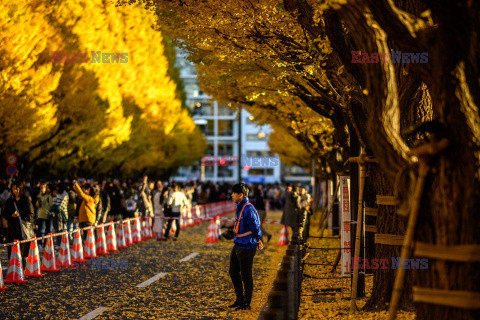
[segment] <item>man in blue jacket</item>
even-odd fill
[[[228,307],[237,310],[250,310],[253,288],[253,280],[252,271],[253,259],[256,253],[257,247],[262,251],[263,245],[261,241],[262,233],[260,228],[261,224],[258,214],[253,205],[249,201],[248,197],[249,189],[245,184],[241,183],[232,186],[232,199],[237,205],[234,230],[235,235],[234,240],[234,246],[231,252],[229,273],[235,289],[236,301]]]

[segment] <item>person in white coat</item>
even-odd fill
[[[172,239],[176,241],[179,235],[180,229],[180,218],[182,210],[188,207],[188,201],[184,193],[180,191],[180,187],[177,185],[172,185],[172,191],[167,201],[167,205],[171,207],[170,219],[168,220],[167,227],[165,231],[165,237],[168,239],[171,226],[174,220],[176,224],[176,230],[175,235]]]

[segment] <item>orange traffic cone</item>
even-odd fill
[[[85,243],[85,247],[84,258],[97,258],[96,250],[95,245],[95,237],[93,232],[91,228],[87,230],[87,238]]]
[[[7,290],[8,288],[4,286],[3,273],[3,271],[2,272],[1,270],[3,270],[1,265],[1,259],[0,261],[0,288],[0,292],[3,291]]]
[[[141,243],[142,241],[140,231],[141,233],[140,228],[139,219],[138,217],[134,219],[133,234],[132,239],[134,244],[135,243]]]
[[[147,238],[149,239],[154,238],[153,233],[151,226],[150,220],[152,219],[149,216],[146,220],[146,224]]]
[[[87,262],[84,258],[82,241],[80,228],[75,231],[74,242],[72,248],[72,261],[82,263]]]
[[[217,236],[218,232],[217,229],[217,225],[215,221],[213,220],[211,220],[209,227],[207,236],[206,243],[216,243],[218,242],[218,238]]]
[[[116,238],[114,225],[113,224],[108,227],[106,243],[107,247],[107,250],[110,252],[114,252],[118,251]]]
[[[59,267],[70,268],[74,267],[72,263],[72,258],[71,260],[69,241],[68,236],[66,231],[62,236],[62,240],[59,252],[58,265]]]
[[[142,241],[148,240],[147,239],[146,222],[147,221],[143,218],[139,220],[140,228],[140,233]]]
[[[134,245],[134,244],[132,240],[132,234],[130,222],[130,219],[126,219],[128,220],[125,223],[125,229],[124,236],[125,234],[126,245],[129,246]]]
[[[277,243],[277,246],[284,246],[288,245],[288,227],[284,225],[282,228],[279,240]]]
[[[20,246],[18,240],[15,240],[15,243],[12,249],[10,259],[9,265],[6,277],[4,283],[11,283],[24,284],[29,282],[25,280],[21,255],[20,250]]]
[[[126,241],[124,233],[123,223],[120,223],[117,229],[117,244],[118,244],[117,248],[120,249],[125,249],[127,248]]]
[[[36,237],[30,244],[30,248],[28,256],[27,261],[25,272],[25,276],[30,277],[35,277],[40,278],[45,276],[41,273],[40,266],[40,259]]]
[[[50,232],[48,237],[47,240],[43,258],[42,260],[41,271],[56,272],[60,271],[57,266],[56,261],[55,253],[54,249],[52,236]]]
[[[106,244],[106,240],[103,226],[100,226],[97,230],[96,252],[97,254],[98,255],[109,255]]]

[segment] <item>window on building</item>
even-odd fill
[[[284,173],[285,175],[290,176],[302,176],[309,175],[309,173],[303,168],[299,166],[285,166]]]
[[[207,101],[192,101],[190,105],[192,111],[194,116],[213,116],[214,114],[214,108],[211,102]]]
[[[234,172],[235,168],[234,167],[222,166],[218,166],[218,177],[221,178],[230,178],[234,177]]]
[[[218,142],[218,155],[219,157],[226,156],[232,156],[233,154],[233,143]]]
[[[188,82],[184,81],[184,89],[188,97],[189,96],[196,97],[200,96],[204,94],[200,87],[198,82],[196,81],[192,82]]]
[[[198,126],[205,136],[214,136],[215,133],[214,128],[214,120],[212,119],[207,119],[205,124],[198,124]]]
[[[220,105],[219,103],[218,108],[218,115],[221,116],[232,116],[234,115],[234,111],[230,108],[228,106]]]
[[[233,120],[218,120],[218,135],[221,136],[233,136]]]
[[[214,166],[204,166],[205,173],[205,177],[208,178],[213,178],[214,176]]]
[[[251,176],[273,176],[274,172],[274,170],[270,168],[252,168],[248,171],[248,175]]]
[[[270,151],[262,150],[260,151],[248,151],[246,152],[246,156],[251,157],[268,157],[272,156],[271,152]]]
[[[265,134],[261,135],[257,134],[247,134],[246,136],[246,140],[249,141],[263,141],[267,139],[267,135]]]

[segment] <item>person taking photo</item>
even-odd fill
[[[229,308],[234,308],[236,311],[241,310],[249,310],[253,292],[253,278],[252,273],[253,259],[256,253],[257,248],[262,251],[263,245],[261,240],[262,234],[260,220],[257,211],[249,201],[248,195],[249,191],[248,187],[242,183],[232,186],[232,199],[237,205],[235,216],[235,220],[234,231],[235,235],[234,240],[234,245],[231,252],[229,273],[235,290],[236,300]]]

